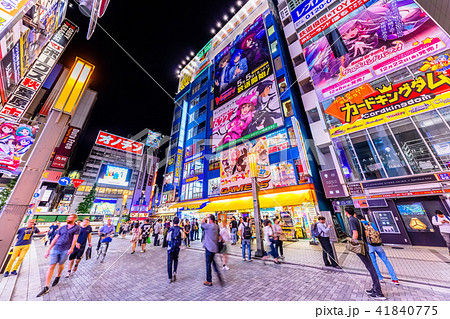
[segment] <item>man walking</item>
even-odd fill
[[[80,246],[79,249],[76,245],[72,253],[69,257],[69,261],[68,272],[65,278],[68,278],[75,273],[84,253],[86,246],[87,241],[90,247],[92,247],[91,236],[92,231],[92,227],[90,225],[90,221],[88,216],[83,221],[80,228],[80,232],[78,237],[77,242]],[[75,261],[75,265],[72,272],[72,267]]]
[[[211,214],[208,218],[204,218],[201,225],[204,233],[204,238],[203,245],[205,249],[206,265],[206,280],[203,284],[207,286],[212,286],[212,280],[211,265],[213,266],[214,270],[217,274],[219,279],[220,284],[223,285],[223,281],[218,269],[218,268],[214,259],[216,253],[218,253],[218,244],[219,228],[215,221],[215,216]]]
[[[102,226],[99,230],[98,232],[99,238],[97,248],[97,252],[100,248],[100,246],[102,242],[102,240],[108,236],[112,236],[114,233],[114,225],[112,225],[112,220],[110,219],[108,219],[107,224]],[[106,242],[106,249],[105,254],[108,249],[109,247],[109,242]]]
[[[439,226],[440,233],[447,245],[450,255],[450,219],[447,215],[446,217],[443,212],[439,210],[436,210],[435,213],[436,215],[432,218],[432,222],[434,226]]]
[[[162,219],[158,219],[155,225],[154,226],[153,230],[154,242],[154,246],[159,246],[159,236],[161,229],[161,225]]]
[[[231,235],[231,241],[232,241],[231,245],[236,245],[237,239],[237,237],[238,227],[236,219],[233,215],[230,223]]]
[[[167,268],[169,280],[169,283],[176,280],[176,275],[178,263],[178,258],[180,250],[180,246],[182,241],[181,236],[181,232],[183,231],[179,225],[179,218],[175,217],[173,221],[174,226],[170,228],[167,235],[168,247],[168,253]]]
[[[80,247],[77,241],[81,228],[74,224],[77,218],[77,214],[72,214],[67,217],[67,224],[59,228],[45,255],[45,259],[50,256],[50,265],[46,277],[46,284],[42,291],[36,297],[40,297],[47,293],[48,293],[50,284],[56,264],[58,264],[58,272],[56,277],[51,286],[57,286],[64,268],[64,264],[70,254],[72,253],[75,246]]]
[[[342,269],[341,268],[336,261],[334,255],[329,233],[332,225],[326,226],[326,220],[324,216],[319,216],[317,224],[317,230],[319,234],[318,238],[320,243],[322,247],[323,259],[325,266],[331,266],[338,269]]]
[[[17,233],[17,240],[15,246],[13,250],[11,259],[9,261],[5,270],[4,277],[8,277],[11,271],[11,275],[17,275],[17,270],[21,264],[27,253],[31,244],[32,240],[34,234],[43,234],[47,232],[41,232],[35,225],[35,219],[31,219],[27,222],[27,226],[19,229]],[[14,262],[18,258],[17,262],[14,266]]]
[[[250,223],[247,217],[243,217],[243,221],[239,226],[239,234],[241,238],[242,254],[243,261],[246,261],[245,254],[245,250],[247,247],[248,255],[248,261],[252,263],[251,254],[251,245],[252,231]]]
[[[146,219],[144,223],[140,226],[141,230],[141,252],[145,254],[147,242],[150,235],[151,228],[150,219]]]
[[[370,274],[372,279],[373,284],[372,289],[366,291],[371,298],[379,300],[386,300],[386,297],[383,295],[376,271],[369,255],[366,236],[363,230],[363,226],[361,222],[356,218],[356,212],[350,207],[346,207],[345,211],[348,218],[348,222],[353,242],[354,241],[362,240],[364,243],[364,254],[356,254],[363,263]]]

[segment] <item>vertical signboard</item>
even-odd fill
[[[299,154],[299,158],[301,162],[304,175],[309,176],[311,176],[311,169],[309,164],[306,150],[300,126],[298,120],[294,117],[291,118],[295,136],[297,141],[297,145]]]

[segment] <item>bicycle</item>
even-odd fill
[[[104,261],[109,244],[112,240],[112,238],[108,236],[101,241],[101,245],[99,249],[98,251],[97,249],[97,260],[99,260],[101,264]]]

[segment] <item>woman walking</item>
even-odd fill
[[[278,257],[282,259],[286,258],[283,256],[283,243],[282,236],[284,235],[280,223],[280,221],[277,217],[274,221],[273,229],[274,233],[275,244],[277,252],[279,250],[280,257]]]
[[[134,254],[135,252],[136,247],[138,240],[139,242],[141,229],[139,226],[139,223],[136,222],[133,226],[131,233],[132,236],[130,241],[132,244],[132,250],[131,254]]]
[[[227,244],[230,242],[231,238],[227,224],[226,220],[225,218],[222,222],[221,228],[219,233],[220,237],[219,246],[219,252],[221,255],[221,257],[223,265],[223,269],[225,270],[229,270],[229,268],[227,265],[228,259],[227,248]]]
[[[263,230],[264,234],[264,238],[266,243],[266,247],[268,251],[270,248],[270,255],[272,255],[274,259],[274,263],[277,264],[281,264],[278,260],[278,253],[275,244],[274,232],[272,227],[272,223],[270,220],[266,220],[268,221],[265,221],[266,225]],[[270,256],[267,255],[262,258],[264,264],[265,264],[265,260]]]

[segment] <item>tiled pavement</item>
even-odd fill
[[[114,238],[104,263],[100,264],[94,259],[88,261],[83,260],[76,275],[68,279],[62,278],[58,285],[42,298],[34,298],[43,283],[48,261],[44,259],[45,247],[38,241],[34,242],[17,279],[16,289],[11,300],[64,300],[68,301],[83,300],[159,300],[330,300],[369,300],[363,289],[370,287],[370,278],[366,275],[350,275],[344,272],[327,271],[290,264],[279,265],[269,264],[265,266],[258,259],[252,263],[244,262],[237,256],[231,256],[229,264],[231,270],[223,272],[226,283],[224,287],[220,287],[214,274],[213,279],[214,285],[208,288],[202,284],[205,278],[204,253],[198,249],[183,249],[180,254],[180,261],[176,283],[168,284],[166,269],[166,250],[159,247],[148,246],[147,252],[131,255],[129,240]],[[450,290],[440,289],[426,289],[404,285],[397,286],[387,283],[381,285],[389,300],[427,301],[442,300],[450,300]],[[199,246],[199,242],[195,242],[192,247]],[[284,255],[288,256],[288,249]]]

